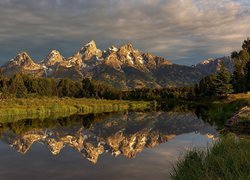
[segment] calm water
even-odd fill
[[[61,179],[123,179],[169,179],[169,173],[173,165],[186,150],[193,147],[198,147],[205,148],[209,143],[213,142],[217,135],[215,128],[204,122],[200,119],[192,112],[168,112],[161,111],[157,112],[131,112],[110,114],[90,115],[86,116],[75,115],[65,118],[40,120],[38,119],[26,120],[15,123],[9,123],[1,124],[0,132],[1,136],[0,145],[0,180],[11,179],[15,180],[18,179]]]

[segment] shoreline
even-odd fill
[[[43,99],[37,98],[30,98],[12,99],[8,99],[4,101],[0,101],[0,122],[9,122],[15,120],[11,117],[18,116],[24,119],[25,117],[29,118],[31,117],[44,118],[56,115],[64,116],[68,116],[74,114],[88,114],[95,113],[116,112],[128,110],[142,110],[151,108],[153,105],[153,103],[149,101],[134,101],[114,100],[92,99],[83,98],[79,99],[67,98],[61,98],[51,97],[53,98],[45,97],[41,98]]]

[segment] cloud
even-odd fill
[[[66,56],[73,53],[77,50],[82,42],[86,42],[91,39],[95,39],[98,45],[103,49],[110,45],[114,44],[118,46],[125,43],[130,42],[142,51],[149,51],[180,63],[187,64],[193,64],[205,58],[213,56],[221,56],[229,54],[233,50],[239,48],[243,39],[250,35],[250,14],[248,1],[242,0],[237,1],[233,0],[209,0],[129,0],[125,1],[119,0],[94,0],[90,1],[84,0],[42,0],[38,1],[30,0],[2,0],[0,3],[0,20],[1,24],[0,29],[0,61],[13,57],[17,51],[26,50],[37,59],[42,59],[50,49],[60,49]]]

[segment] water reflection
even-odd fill
[[[82,154],[83,157],[93,163],[97,163],[98,158],[102,154],[107,153],[116,157],[119,156],[124,156],[128,158],[135,158],[137,154],[141,152],[146,148],[153,148],[172,139],[178,135],[194,132],[202,134],[212,139],[216,137],[216,130],[211,126],[200,119],[192,112],[179,112],[173,111],[167,112],[159,111],[157,112],[127,112],[112,114],[86,115],[75,115],[65,118],[40,120],[38,119],[33,119],[21,121],[14,123],[3,123],[0,128],[1,140],[15,149],[22,154],[26,154],[35,142],[39,142],[48,148],[53,155],[58,155],[64,147],[70,147]]]

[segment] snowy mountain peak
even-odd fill
[[[11,62],[15,62],[15,64],[22,66],[34,63],[32,59],[30,57],[27,52],[22,52],[18,54],[15,58],[11,60]]]
[[[102,56],[102,52],[101,50],[97,48],[95,41],[92,40],[83,47],[81,49],[79,52],[82,56],[82,60],[84,61],[86,60],[90,60],[95,57],[95,56],[100,57]]]
[[[224,62],[225,65],[228,70],[232,73],[234,69],[234,64],[232,58],[228,56],[229,57],[223,57],[215,59],[211,58],[205,60],[193,66],[194,67],[199,69],[208,74],[212,74],[216,72],[220,69],[221,63],[222,62]]]
[[[56,50],[52,50],[48,55],[42,62],[42,64],[46,65],[47,66],[53,66],[58,63],[62,62],[64,59],[64,58],[60,53],[60,52]]]
[[[27,52],[21,52],[13,59],[12,59],[1,67],[2,71],[3,69],[4,74],[8,75],[12,75],[18,72],[26,73],[31,74],[36,71],[38,72],[37,75],[40,75],[39,72],[43,71],[41,65],[35,63],[30,57]]]
[[[24,52],[19,53],[15,59],[15,60],[20,61],[30,61],[31,59],[27,52],[24,51]]]
[[[212,63],[212,62],[216,60],[212,58],[209,58],[205,60],[199,63],[199,64],[203,64],[204,65]]]
[[[129,43],[127,44],[126,44],[120,47],[120,51],[124,51],[125,50],[126,51],[130,51],[128,52],[134,51],[133,46],[133,45]]]
[[[53,50],[49,53],[52,55],[54,55],[59,54],[60,56],[60,52],[56,50]]]
[[[118,47],[117,49],[116,47],[112,45],[109,49],[109,51],[113,52],[117,52],[118,51]]]
[[[93,40],[92,40],[85,45],[83,46],[88,47],[95,47],[96,49],[96,42]]]

